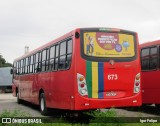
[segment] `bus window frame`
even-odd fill
[[[55,71],[55,57],[56,51],[55,53],[56,49],[55,45],[51,45],[53,46],[50,46],[49,51],[49,55],[50,53],[49,58],[49,71]],[[51,57],[51,50],[53,47],[54,51],[53,49],[54,53],[53,57]],[[52,66],[53,65],[51,68],[51,60],[53,60]]]
[[[69,70],[71,66],[72,62],[73,50],[73,41],[72,37],[68,37],[70,38],[67,38],[59,42],[59,50],[58,63],[58,71],[62,71]],[[66,53],[60,56],[60,44],[64,42],[66,42]],[[60,58],[61,56],[65,56],[65,68],[63,69],[59,69],[59,64]],[[72,46],[71,49],[72,47],[71,51],[72,49],[71,53],[68,53],[68,42],[71,41],[72,45],[71,43]],[[68,56],[71,55],[70,63],[71,62],[69,65],[69,67],[66,67],[66,63],[68,60]]]
[[[42,50],[41,53],[41,72],[46,72],[46,64],[47,52],[47,48],[46,48]],[[43,53],[45,50],[45,60],[43,57]],[[43,65],[43,61],[44,63],[44,71],[43,69],[42,65],[43,67]]]
[[[149,69],[144,70],[143,68],[142,71],[142,72],[155,71],[159,70],[160,68],[160,46],[158,45],[154,45],[150,46],[142,47],[140,51],[141,67],[142,69],[142,50],[145,49],[149,49]],[[150,69],[150,59],[152,59],[150,54],[151,50],[150,52],[151,48],[155,48],[153,47],[157,47],[157,65],[155,69]]]
[[[59,58],[58,63],[58,69],[59,71],[64,70],[66,70],[65,67],[65,63],[63,63],[64,67],[64,68],[60,68],[60,61],[61,57],[65,57],[64,62],[67,62],[66,61],[66,57],[67,53],[66,55],[67,49],[67,40],[63,40],[65,41],[61,41],[59,44],[59,53],[58,60]],[[61,54],[61,47],[62,49],[61,44],[64,43],[65,43],[65,53],[63,54]]]
[[[136,60],[138,56],[137,51],[138,53],[136,46],[137,48],[138,41],[136,36],[136,32],[129,31],[125,30],[121,30],[117,32],[118,31],[101,31],[98,29],[95,28],[91,29],[81,29],[80,32],[80,39],[81,57],[86,60],[98,62],[109,62],[111,59],[115,61],[116,62],[128,62]],[[122,34],[133,35],[134,41],[134,47],[135,55],[132,57],[96,57],[88,56],[84,54],[84,41],[83,34],[86,32],[102,32],[113,33]]]
[[[59,69],[60,52],[60,44],[64,42],[66,43],[66,49],[65,54],[64,54],[66,58],[65,57],[65,62],[68,61],[68,56],[71,55],[70,62],[71,62],[72,62],[73,46],[73,40],[71,35],[70,37],[68,37],[62,40],[55,43],[54,44],[44,48],[41,50],[39,50],[36,52],[23,58],[16,61],[15,60],[16,65],[19,65],[17,66],[16,67],[17,75],[26,74],[33,74],[45,72],[53,72],[60,71],[69,70],[71,66],[71,63],[69,65],[69,68],[68,66],[67,68],[65,63],[65,68],[63,69]],[[50,66],[50,50],[53,46],[54,48],[54,58],[51,59],[54,59],[54,68],[56,64],[56,60],[58,60],[57,63],[57,68],[53,69],[51,69],[49,68]],[[45,71],[42,71],[42,64],[43,60],[42,58],[42,54],[45,49],[46,51],[46,59],[43,61],[45,61]],[[72,52],[68,53],[68,43],[70,40],[72,44],[71,51]],[[32,71],[31,73],[30,69],[30,65],[32,65]],[[32,64],[31,63],[31,58],[32,56],[33,60]],[[21,61],[23,61],[23,65],[21,67]],[[48,67],[46,65],[46,63],[48,60]],[[24,73],[19,73],[21,72],[21,68]],[[46,69],[46,67],[48,68],[49,69]],[[58,49],[58,51],[55,50]]]

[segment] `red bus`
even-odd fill
[[[144,43],[140,45],[141,51],[141,64],[142,70],[141,74],[142,82],[142,103],[145,104],[156,104],[156,106],[160,106],[160,76],[159,78],[160,72],[160,40],[156,40],[158,41],[155,41]]]
[[[77,111],[104,108],[128,106],[141,106],[141,97],[140,74],[141,69],[140,64],[140,54],[137,34],[138,33],[119,29],[105,28],[78,28],[57,39],[50,42],[14,60],[13,77],[13,95],[17,97],[17,101],[25,100],[40,105],[40,110],[44,116],[47,112],[47,108],[53,108]]]

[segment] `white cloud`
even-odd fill
[[[160,19],[157,20],[149,19],[147,21],[141,22],[139,25],[138,23],[136,27],[139,28],[138,30],[140,38],[140,43],[143,43],[149,41],[153,41],[160,37]]]
[[[120,28],[135,31],[139,33],[139,38],[141,43],[145,41],[149,41],[158,38],[160,35],[160,16],[159,18],[160,7],[159,9],[160,1],[158,0],[136,0],[132,1],[126,0],[66,0],[68,1],[62,0],[22,0],[16,0],[12,1],[7,0],[3,1],[0,1],[0,45],[0,53],[5,57],[7,61],[12,62],[14,58],[18,57],[24,53],[24,46],[26,45],[30,46],[30,49],[33,49],[62,35],[78,27],[109,27]]]

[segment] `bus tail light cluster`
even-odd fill
[[[78,87],[78,91],[80,95],[84,96],[88,95],[87,87],[85,77],[81,74],[77,73],[77,79]]]
[[[135,76],[134,87],[134,93],[139,93],[140,89],[140,73],[139,73]]]

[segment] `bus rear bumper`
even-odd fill
[[[77,106],[75,106],[75,109],[83,110],[84,108],[84,110],[91,109],[98,109],[105,108],[120,107],[126,107],[137,106],[141,106],[142,104],[141,94],[139,93],[135,95],[130,97],[115,99],[92,99],[84,98],[82,101],[80,100],[82,102],[78,102],[81,103]]]

